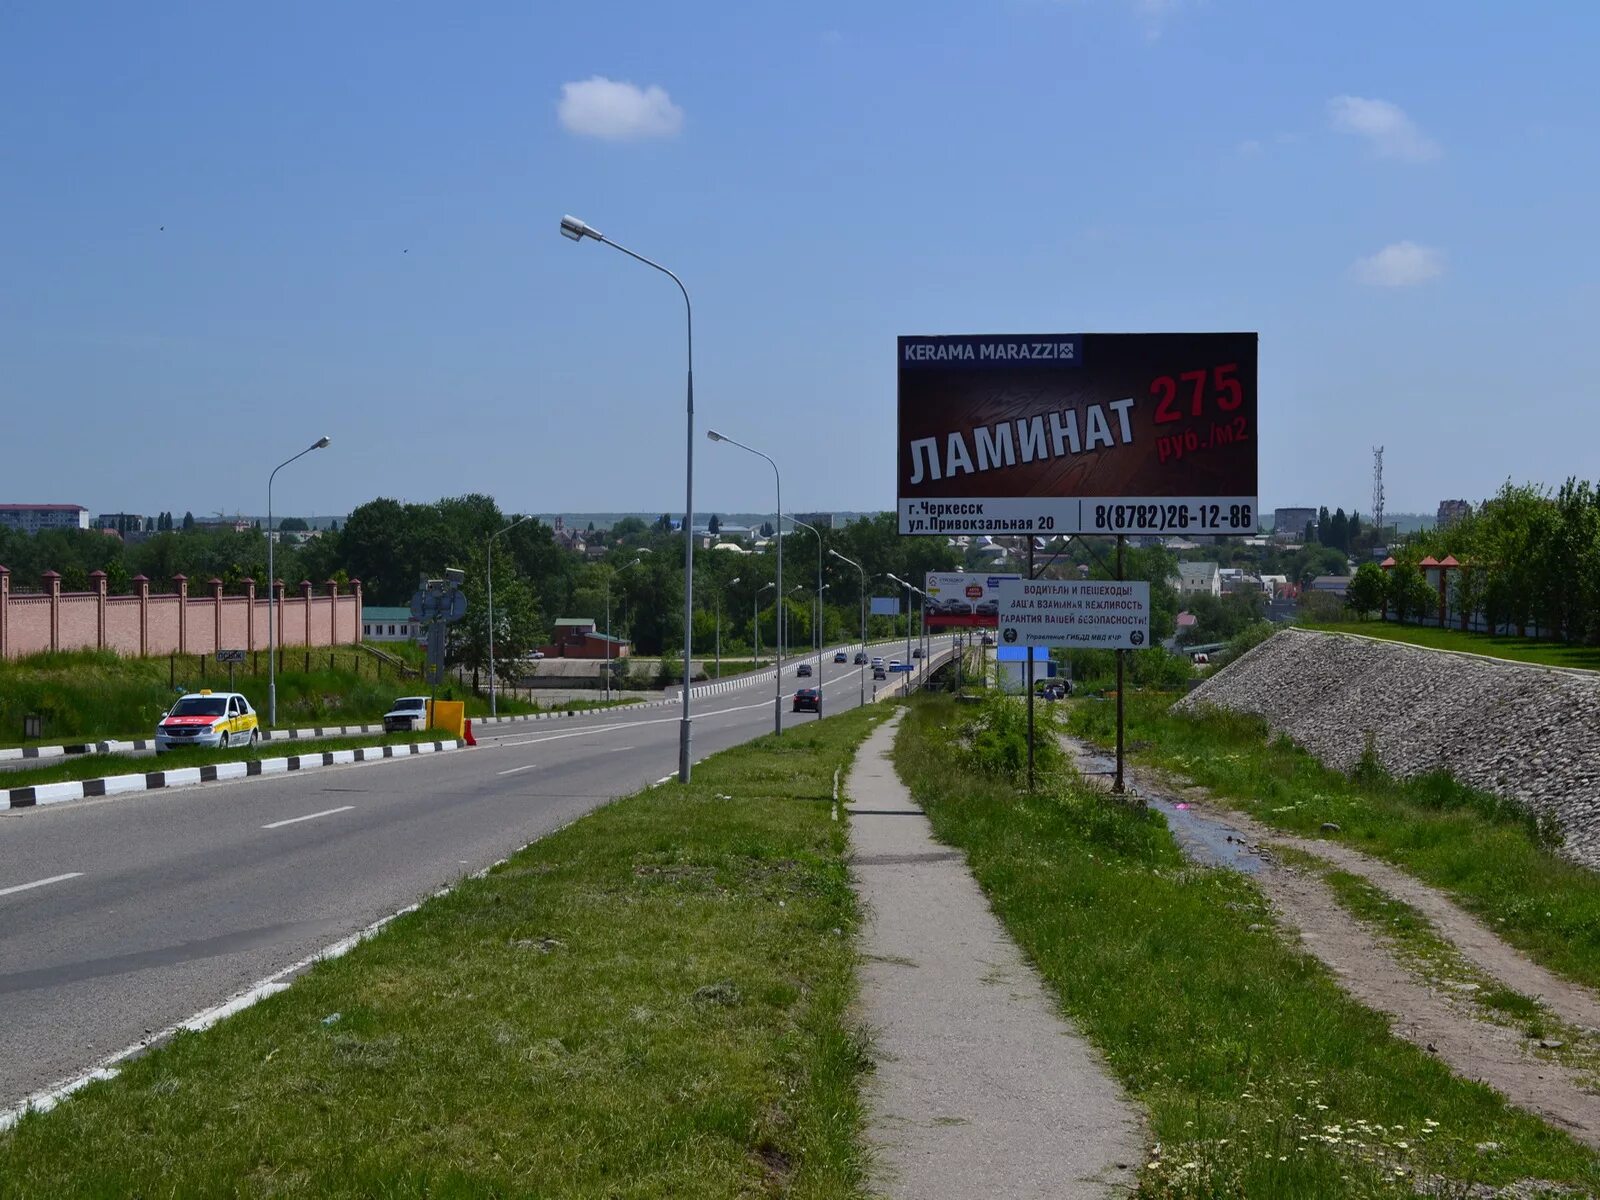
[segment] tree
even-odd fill
[[[194,530],[195,526],[195,521],[192,512],[186,511],[183,518],[182,529],[185,532],[190,532]]]
[[[1415,565],[1397,563],[1388,573],[1386,584],[1386,596],[1389,606],[1401,621],[1411,618],[1419,618],[1435,610],[1437,605],[1437,592]]]
[[[720,532],[720,520],[716,514],[712,514],[709,519],[707,529],[709,534],[715,536]]]
[[[1349,544],[1348,520],[1341,506],[1336,511],[1331,519],[1324,540],[1325,544],[1348,553]]]
[[[1331,516],[1326,505],[1320,507],[1317,522],[1317,539],[1325,544],[1330,544],[1326,541],[1331,525]]]
[[[149,533],[154,532],[155,526],[154,518],[146,516],[144,526],[144,532]]]
[[[288,517],[277,520],[277,529],[281,532],[306,532],[309,528],[308,522],[304,518],[296,517]],[[185,528],[188,528],[188,521],[186,517]]]
[[[760,533],[763,538],[769,539],[774,536],[774,527],[772,521],[763,521],[760,528]]]
[[[1303,543],[1308,545],[1316,540],[1316,521],[1308,521],[1303,532]]]
[[[1345,600],[1346,606],[1363,618],[1383,608],[1387,592],[1385,573],[1377,564],[1369,562],[1359,566],[1348,587]]]
[[[1353,511],[1350,516],[1348,526],[1347,550],[1354,551],[1357,547],[1358,541],[1363,531],[1358,512]]]

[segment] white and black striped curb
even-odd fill
[[[0,809],[16,809],[127,793],[189,786],[203,783],[310,770],[322,767],[459,750],[466,744],[460,740],[402,743],[252,761],[223,762],[218,764],[0,790]]]
[[[23,760],[46,759],[101,753],[122,753],[152,749],[156,746],[154,740],[108,741],[98,742],[0,749],[0,762]]]
[[[527,722],[624,712],[679,703],[678,699],[631,702],[598,707],[495,717],[469,717],[474,726]]]

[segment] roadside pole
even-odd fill
[[[1027,774],[1029,791],[1033,792],[1035,785],[1035,711],[1033,646],[1023,639],[1026,659],[1027,727],[1027,749],[1028,759]],[[1031,582],[1035,577],[1035,558],[1034,539],[1030,534],[1028,538],[1027,577]]]
[[[1116,795],[1124,795],[1124,690],[1126,649],[1117,649],[1116,654],[1116,681],[1117,691],[1116,714],[1117,723],[1116,738],[1116,769],[1113,790]],[[1124,578],[1124,559],[1125,535],[1117,534],[1116,577],[1120,583]]]

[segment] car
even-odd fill
[[[833,662],[841,664],[848,663],[849,660],[846,652],[842,650],[835,652]]]
[[[814,674],[810,664],[804,662],[797,665],[796,672],[797,677],[810,677]]]
[[[793,712],[812,711],[821,714],[821,697],[819,689],[811,687],[799,688],[794,694],[793,703]]]
[[[873,667],[873,680],[887,680],[887,672],[881,665]]]
[[[982,637],[982,645],[987,646],[992,646],[996,643],[993,634],[985,633]]]
[[[386,733],[419,731],[427,728],[427,722],[429,697],[425,696],[408,696],[397,699],[383,717],[383,726]]]
[[[935,601],[931,610],[932,614],[955,616],[965,616],[970,615],[972,608],[971,604],[964,598],[951,597]]]
[[[879,669],[885,667],[885,659],[881,656],[875,656],[871,658],[870,665],[875,669]]]
[[[982,617],[998,617],[999,607],[998,599],[985,599],[977,604],[973,610],[976,615]]]
[[[869,661],[868,656],[862,651],[857,651],[854,657],[854,665],[866,665]]]
[[[889,660],[888,667],[889,671],[894,671],[900,669],[902,665],[901,660],[895,658]]]
[[[920,658],[924,657],[924,651],[922,647],[915,647],[913,650],[913,658]]]
[[[1065,699],[1071,690],[1065,681],[1053,680],[1040,683],[1037,687],[1037,695],[1046,700],[1053,701]]]
[[[243,745],[254,746],[260,737],[260,720],[246,697],[236,692],[215,692],[205,689],[182,696],[158,723],[155,740],[156,753],[189,747],[224,748]]]
[[[1192,657],[1192,662],[1196,665],[1209,665],[1209,657],[1207,653],[1203,652],[1197,652]]]
[[[528,657],[533,660],[543,660],[546,656],[544,652],[535,650]]]

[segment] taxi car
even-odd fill
[[[260,736],[260,724],[257,714],[243,694],[231,692],[214,692],[208,689],[182,696],[157,725],[155,741],[156,753],[187,747],[226,748],[230,746],[255,745]]]

